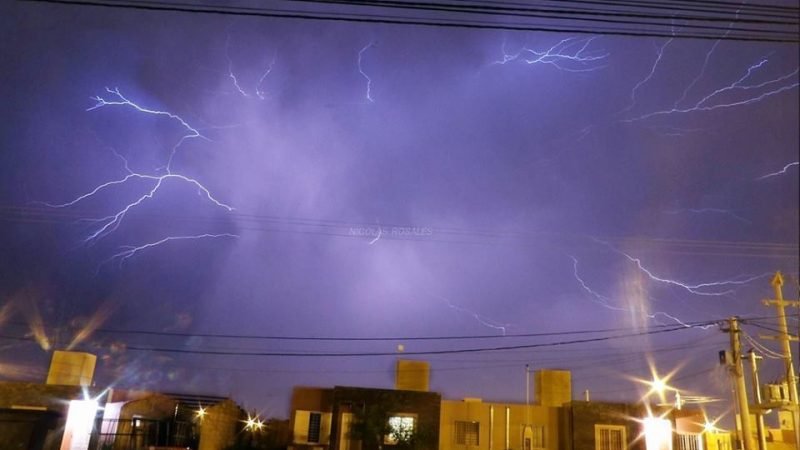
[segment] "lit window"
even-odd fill
[[[595,425],[595,450],[626,450],[626,431],[624,426],[604,425]]]
[[[395,415],[390,417],[388,421],[389,433],[385,438],[385,443],[391,445],[395,444],[399,441],[404,441],[409,440],[412,436],[414,431],[416,418],[412,415]]]
[[[322,414],[313,412],[309,414],[307,442],[314,443],[320,443],[321,418]]]
[[[455,421],[455,436],[457,445],[464,445],[479,446],[479,422]]]

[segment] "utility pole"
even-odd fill
[[[771,283],[774,289],[775,295],[775,299],[762,300],[766,306],[775,306],[778,314],[778,324],[780,336],[764,336],[764,338],[775,339],[779,340],[781,343],[785,369],[785,378],[789,391],[789,401],[793,419],[793,425],[795,437],[795,448],[800,450],[800,408],[798,405],[798,398],[797,381],[794,368],[791,350],[791,341],[797,341],[798,337],[789,335],[785,309],[786,306],[792,306],[796,307],[800,306],[800,301],[784,301],[782,292],[783,278],[781,272],[777,272]]]
[[[765,425],[763,416],[764,412],[762,408],[762,402],[758,372],[757,360],[761,358],[751,349],[749,352],[749,357],[751,365],[751,374],[752,390],[755,402],[756,412],[756,420],[758,443],[758,450],[767,450]]]
[[[732,317],[728,319],[729,325],[728,329],[722,331],[727,331],[730,336],[730,340],[732,361],[729,365],[729,369],[734,380],[734,387],[737,403],[739,408],[740,416],[741,441],[743,450],[756,450],[753,444],[750,423],[750,415],[744,376],[744,372],[742,360],[741,350],[739,321],[737,317]]]

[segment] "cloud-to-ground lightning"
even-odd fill
[[[207,187],[195,178],[176,172],[173,168],[174,158],[181,144],[190,139],[199,138],[206,139],[199,130],[178,115],[168,111],[156,110],[142,106],[123,95],[118,88],[106,88],[106,93],[113,94],[112,98],[97,96],[91,98],[97,103],[87,110],[91,111],[110,106],[120,106],[129,107],[140,113],[166,117],[178,123],[186,132],[172,148],[163,169],[148,173],[132,170],[127,159],[115,151],[115,155],[122,160],[125,173],[122,177],[97,185],[85,193],[65,202],[59,203],[41,202],[52,208],[69,208],[111,189],[136,182],[144,182],[149,185],[134,200],[123,204],[109,215],[88,220],[98,224],[85,239],[85,243],[91,243],[117,230],[128,214],[148,200],[153,199],[167,182],[175,182],[189,185],[197,191],[198,195],[208,201],[213,206],[231,212],[233,207],[215,197]],[[175,239],[187,239],[187,236],[171,236],[152,243],[127,248],[126,252],[122,252],[112,257],[125,259],[140,251],[156,246]],[[194,239],[220,237],[211,234],[203,234],[190,237]]]
[[[173,241],[190,240],[213,238],[239,238],[239,235],[228,233],[223,233],[215,234],[205,233],[205,234],[181,236],[170,236],[157,241],[137,246],[123,246],[123,250],[111,256],[106,262],[111,262],[118,259],[121,266],[128,259],[132,257],[141,251]]]
[[[449,299],[438,295],[433,295],[445,304],[449,308],[461,313],[469,316],[476,320],[481,325],[488,328],[499,331],[505,336],[507,332],[507,328],[513,324],[500,323],[487,318],[475,312],[452,303]]]
[[[735,291],[731,286],[740,286],[748,284],[754,281],[768,277],[772,275],[771,273],[765,273],[758,275],[745,275],[726,280],[708,282],[691,284],[667,278],[660,277],[644,266],[641,260],[630,255],[618,249],[607,242],[596,239],[594,241],[606,246],[614,252],[622,256],[636,265],[638,269],[648,277],[652,281],[680,288],[695,295],[704,296],[722,296],[731,294]]]
[[[787,173],[787,172],[791,167],[800,165],[800,162],[796,161],[785,165],[781,170],[764,175],[757,178],[755,179],[758,180],[762,180],[785,174]]]
[[[371,48],[376,46],[374,41],[368,44],[361,49],[358,53],[357,65],[359,73],[365,78],[367,82],[366,87],[366,98],[369,102],[374,103],[374,100],[372,96],[372,80],[370,76],[366,74],[363,68],[363,63],[364,53]]]
[[[506,50],[507,44],[505,39],[501,47],[503,55],[502,60],[498,60],[491,63],[493,65],[502,65],[518,61],[528,65],[535,65],[540,64],[553,66],[560,70],[572,72],[587,72],[599,70],[606,66],[602,63],[609,55],[608,53],[593,51],[587,49],[596,37],[582,38],[571,37],[564,39],[544,50],[538,50],[524,46],[516,52],[510,53]]]
[[[682,326],[688,327],[692,326],[679,318],[663,311],[651,312],[643,309],[629,308],[613,305],[610,298],[599,293],[590,287],[580,275],[578,269],[578,259],[573,256],[570,256],[573,262],[573,273],[574,277],[578,282],[583,290],[590,294],[593,302],[598,304],[611,311],[635,313],[640,313],[652,320],[658,320],[659,317],[663,317],[676,323]],[[700,328],[707,328],[707,325]]]

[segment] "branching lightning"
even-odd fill
[[[686,87],[679,98],[673,103],[673,108],[677,108],[680,103],[684,101],[691,90],[704,75],[712,55],[718,46],[722,41],[722,39],[717,39],[712,45],[706,55],[702,66],[698,74]],[[735,22],[730,22],[726,31],[723,35],[723,37],[727,37],[730,33]],[[737,9],[734,18],[738,20],[741,9]]]
[[[199,130],[188,124],[184,119],[177,115],[167,111],[154,110],[142,107],[123,96],[118,88],[111,89],[106,86],[106,92],[116,96],[117,100],[107,100],[100,96],[91,97],[97,103],[85,111],[92,111],[103,107],[112,106],[127,106],[143,113],[164,116],[168,117],[180,123],[181,126],[187,130],[187,134],[181,137],[177,143],[172,148],[165,168],[169,173],[174,158],[180,146],[187,140],[197,138],[209,140],[201,134]]]
[[[173,241],[188,240],[193,240],[211,238],[239,238],[239,235],[227,233],[222,233],[218,234],[204,234],[184,236],[170,236],[154,242],[136,246],[123,246],[123,250],[113,255],[107,260],[104,262],[111,262],[115,260],[119,261],[120,266],[124,264],[125,261],[140,252],[147,249]]]
[[[681,102],[683,102],[687,97],[692,88],[701,80],[704,75],[712,55],[719,44],[720,44],[721,40],[716,40],[709,50],[706,54],[704,61],[698,74],[684,89],[681,95],[674,103],[672,108],[677,108]]]
[[[595,37],[585,38],[577,38],[573,37],[564,39],[544,50],[536,50],[525,46],[515,53],[509,53],[506,48],[507,44],[505,39],[501,47],[503,55],[502,60],[494,61],[492,65],[503,65],[517,61],[530,65],[543,64],[553,66],[560,70],[571,72],[589,72],[599,70],[606,66],[602,63],[610,54],[588,50],[589,45],[594,41]]]
[[[737,80],[704,96],[692,105],[684,107],[675,106],[671,108],[647,113],[637,117],[624,119],[623,122],[634,122],[648,119],[652,117],[724,109],[753,104],[783,92],[797,88],[800,84],[795,80],[785,85],[787,81],[797,77],[798,69],[790,73],[756,84],[744,84],[756,71],[767,63],[768,59],[764,59],[749,67],[745,73]],[[719,98],[723,94],[735,92],[741,94],[754,90],[758,92],[732,100],[724,101]]]
[[[366,98],[369,102],[374,103],[371,90],[372,88],[372,81],[371,77],[364,72],[362,64],[363,58],[364,53],[371,48],[375,46],[375,42],[373,41],[368,44],[361,49],[358,53],[358,57],[357,64],[359,72],[367,81],[366,90]]]
[[[659,317],[664,317],[682,326],[689,327],[693,327],[679,318],[662,311],[652,312],[644,310],[638,310],[635,308],[627,308],[613,305],[610,298],[601,294],[589,287],[579,274],[578,267],[578,260],[573,256],[569,256],[573,261],[573,271],[574,277],[585,291],[591,295],[593,302],[597,303],[605,308],[613,311],[624,312],[642,313],[648,318],[652,320],[658,320]],[[704,326],[699,328],[707,329],[710,326]]]
[[[634,257],[614,247],[607,242],[595,239],[595,241],[606,246],[616,253],[624,257],[629,261],[635,264],[640,271],[646,275],[652,281],[680,288],[695,295],[704,296],[722,296],[731,294],[736,291],[730,286],[739,286],[748,284],[756,280],[771,276],[773,274],[768,273],[752,276],[749,275],[741,276],[728,280],[691,284],[658,276],[644,266],[640,259]]]
[[[452,303],[449,299],[436,295],[434,296],[439,299],[450,308],[460,313],[465,314],[473,318],[481,325],[491,329],[500,331],[505,336],[507,332],[507,328],[511,326],[511,324],[497,322],[487,318],[475,312]]]
[[[64,208],[72,206],[97,194],[106,189],[124,184],[135,179],[152,181],[152,187],[145,193],[123,207],[113,214],[93,220],[101,225],[84,240],[87,244],[116,230],[120,225],[128,212],[140,205],[148,199],[152,199],[167,180],[175,180],[189,184],[196,188],[199,194],[216,206],[232,212],[232,207],[216,199],[205,186],[195,179],[175,173],[169,173],[161,175],[152,175],[134,172],[130,169],[127,161],[123,158],[127,173],[123,178],[103,183],[86,193],[81,195],[70,201],[58,204],[50,203],[43,204],[55,208]]]
[[[791,167],[800,165],[800,162],[791,162],[783,167],[781,170],[771,173],[769,173],[760,177],[756,178],[757,181],[781,175],[787,173],[787,172]]]
[[[656,58],[648,74],[634,86],[631,92],[629,105],[618,113],[619,114],[629,111],[634,108],[636,101],[636,94],[638,89],[649,81],[654,75],[658,66],[662,59],[666,48],[675,38],[670,38],[664,42],[661,46],[656,46]]]
[[[124,220],[127,214],[154,197],[168,181],[187,184],[196,189],[198,195],[217,207],[229,212],[233,211],[233,207],[219,200],[197,179],[174,171],[172,166],[177,151],[186,140],[199,138],[208,140],[194,127],[181,117],[171,112],[146,108],[125,97],[118,88],[106,88],[106,92],[113,95],[112,99],[101,96],[91,97],[97,103],[86,111],[92,111],[103,107],[122,106],[131,108],[140,113],[166,117],[178,123],[186,132],[171,149],[164,171],[158,170],[153,173],[145,173],[132,170],[127,159],[115,151],[115,155],[122,160],[125,172],[125,176],[99,184],[87,192],[68,201],[60,203],[41,203],[53,208],[69,208],[111,189],[136,182],[144,182],[150,184],[137,198],[130,202],[120,206],[117,210],[104,217],[90,219],[99,225],[85,238],[85,243],[92,243],[117,230]],[[224,235],[202,234],[194,236],[171,236],[158,241],[138,246],[127,246],[126,251],[115,254],[112,258],[126,259],[143,250],[177,239],[194,239],[219,237]]]

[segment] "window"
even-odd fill
[[[545,433],[544,426],[538,425],[525,425],[523,429],[523,435],[522,450],[532,450],[545,448]]]
[[[309,414],[307,441],[311,443],[319,443],[320,441],[321,419],[322,413],[313,412]]]
[[[455,437],[457,445],[464,445],[479,446],[479,422],[457,421],[455,423]]]
[[[700,443],[700,435],[692,434],[678,434],[678,450],[702,450],[702,446]]]
[[[395,445],[400,441],[408,440],[412,437],[415,427],[416,416],[412,415],[394,415],[389,417],[388,423],[389,427],[389,434],[384,438],[385,444]]]
[[[595,450],[626,450],[626,431],[624,426],[610,425],[595,425]]]

